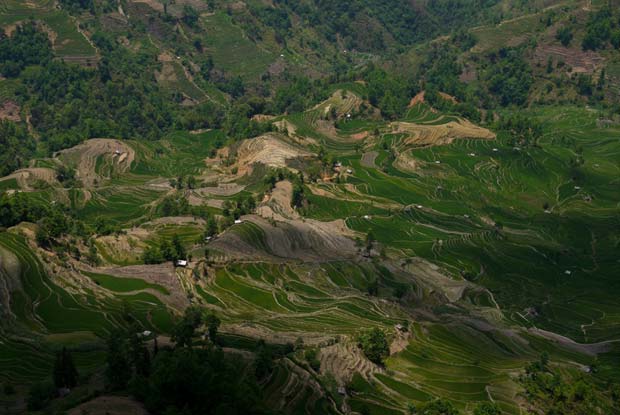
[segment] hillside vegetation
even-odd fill
[[[620,166],[620,44],[620,5],[615,1],[325,1],[79,0],[0,1],[0,205],[0,413],[277,414],[620,414],[620,290],[618,177]]]

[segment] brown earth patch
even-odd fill
[[[368,131],[364,131],[354,134],[353,133],[350,137],[355,140],[362,140],[368,137],[369,136],[369,132]]]
[[[236,166],[238,169],[238,174],[242,175],[250,171],[253,164],[260,163],[271,167],[282,168],[287,167],[287,161],[294,158],[309,157],[313,155],[306,150],[292,145],[286,142],[276,134],[271,133],[252,139],[244,140],[239,147],[237,151],[237,161]]]
[[[256,114],[252,116],[251,120],[258,122],[263,122],[270,121],[276,117],[272,115],[262,114]]]
[[[321,348],[319,357],[321,364],[321,373],[332,373],[340,385],[346,385],[351,379],[356,372],[368,379],[373,373],[381,373],[383,370],[378,366],[369,361],[355,344],[345,340],[345,341],[326,347]]]
[[[477,126],[465,119],[462,119],[457,122],[452,121],[445,124],[435,125],[425,125],[407,122],[395,122],[390,125],[394,133],[400,133],[407,134],[407,137],[402,141],[401,145],[414,145],[418,146],[431,145],[442,145],[449,144],[456,139],[465,138],[474,138],[491,140],[496,138],[496,135],[488,129]]]
[[[445,100],[449,101],[455,104],[459,103],[458,102],[457,99],[453,96],[449,94],[442,92],[438,92],[439,96]]]
[[[129,397],[115,396],[101,396],[84,403],[72,409],[68,413],[68,415],[81,415],[85,414],[92,415],[149,415],[149,414],[141,403]]]
[[[425,102],[425,91],[422,91],[420,92],[412,98],[408,106],[410,108],[418,104],[426,103]]]
[[[11,174],[0,179],[0,181],[12,179],[16,179],[18,185],[22,190],[29,191],[35,190],[34,187],[37,182],[43,182],[51,186],[61,186],[57,179],[55,170],[48,168],[26,168],[15,171]]]

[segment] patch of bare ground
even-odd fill
[[[92,400],[86,402],[68,411],[68,415],[82,415],[86,414],[91,415],[147,415],[149,414],[141,403],[129,397],[117,396],[100,396]]]
[[[172,190],[173,188],[170,184],[170,179],[164,178],[159,178],[151,180],[144,184],[151,188],[159,190],[166,190],[164,191]]]
[[[283,138],[273,134],[269,134],[253,139],[244,141],[239,148],[237,152],[240,166],[245,166],[257,163],[261,163],[273,167],[287,167],[287,160],[295,158],[312,156],[312,154],[304,149],[292,145],[283,141]]]
[[[0,105],[0,120],[6,120],[14,122],[20,122],[21,120],[20,112],[21,108],[15,101],[8,100]]]
[[[270,343],[281,344],[294,343],[298,338],[302,338],[305,345],[316,346],[333,341],[333,337],[328,336],[320,333],[300,332],[290,332],[274,331],[268,328],[247,322],[239,324],[223,324],[221,328],[222,332],[255,339],[262,339]]]
[[[602,353],[609,352],[613,346],[613,342],[618,343],[619,341],[608,341],[596,343],[578,343],[571,339],[562,335],[537,328],[529,328],[528,332],[551,341],[567,349],[592,356]]]
[[[438,92],[438,95],[445,100],[449,101],[455,104],[457,104],[458,103],[457,99],[453,96],[449,94],[442,92]]]
[[[218,186],[213,186],[196,189],[196,193],[202,196],[212,196],[227,197],[232,196],[239,193],[245,189],[246,186],[235,183],[218,183]]]
[[[259,259],[280,261],[285,260],[292,260],[314,262],[320,262],[334,260],[352,259],[356,257],[357,251],[354,241],[344,235],[350,232],[342,220],[330,222],[322,222],[311,220],[288,220],[280,222],[273,220],[268,220],[256,215],[249,215],[242,218],[260,227],[264,236],[262,242],[263,246],[252,245],[234,232],[228,231],[209,245],[221,252],[225,252],[229,259],[259,260]]]
[[[167,217],[161,217],[145,223],[144,222],[143,226],[174,225],[195,224],[201,226],[205,224],[204,219],[198,218],[191,216],[171,216]]]
[[[369,136],[369,132],[367,131],[361,131],[363,132],[356,133],[351,135],[350,138],[357,141],[363,140]]]
[[[254,114],[251,119],[254,121],[259,122],[264,122],[273,120],[276,117],[272,115],[262,114]]]
[[[160,285],[164,287],[169,291],[170,295],[164,295],[154,290],[151,292],[166,304],[180,312],[184,310],[189,304],[186,294],[176,274],[174,266],[170,263],[165,264],[149,265],[138,265],[118,267],[93,268],[92,272],[100,273],[123,278],[137,278],[142,279],[148,282]]]
[[[100,249],[105,250],[107,257],[112,257],[119,261],[123,261],[132,262],[139,261],[146,246],[144,242],[150,235],[146,229],[140,228],[133,228],[128,230],[124,233],[126,234],[101,236],[96,238],[96,243]]]
[[[399,330],[395,330],[395,335],[391,342],[389,347],[390,351],[390,355],[398,353],[406,349],[410,343],[411,335],[411,331],[403,332]]]
[[[369,168],[376,168],[375,161],[378,155],[378,151],[371,151],[363,154],[361,158],[361,162],[362,166]]]
[[[570,68],[572,73],[585,73],[592,74],[599,70],[605,63],[605,59],[596,51],[584,50],[578,46],[572,47],[566,47],[559,45],[540,44],[536,49],[534,53],[534,57],[537,61],[546,63],[550,57],[557,62],[562,61]]]
[[[98,139],[91,139],[69,149],[63,150],[57,153],[56,157],[67,164],[74,166],[76,169],[76,176],[82,183],[86,187],[92,187],[108,177],[100,175],[97,171],[97,161],[100,157],[104,157],[111,167],[109,170],[118,173],[123,173],[128,171],[135,158],[135,150],[121,140],[100,138]]]
[[[147,5],[155,10],[159,12],[163,12],[164,10],[163,3],[157,0],[131,0],[132,3],[142,3]]]
[[[429,294],[436,294],[444,298],[450,302],[456,302],[462,298],[464,293],[467,288],[476,287],[467,281],[463,280],[455,280],[443,274],[438,266],[427,261],[421,258],[414,258],[404,266],[405,270],[410,274],[415,276],[416,282],[423,286]]]
[[[272,193],[257,207],[257,214],[244,216],[243,220],[251,222],[261,228],[263,235],[262,246],[252,246],[233,231],[228,231],[210,245],[219,250],[239,258],[262,258],[266,257],[307,261],[320,261],[351,258],[356,257],[357,251],[353,238],[356,234],[347,228],[343,220],[325,222],[309,219],[303,219],[290,205],[292,186],[289,181],[278,182]]]
[[[456,139],[467,138],[473,138],[491,140],[496,138],[496,134],[485,128],[477,126],[465,119],[462,119],[457,122],[451,121],[445,124],[433,125],[425,125],[408,122],[395,122],[390,125],[393,133],[407,134],[407,136],[402,142],[403,145],[428,146],[433,145],[444,145],[449,144]]]
[[[57,179],[55,170],[48,168],[42,168],[27,168],[18,170],[7,176],[0,178],[0,181],[15,179],[21,190],[28,191],[32,191],[40,183],[44,183],[53,186],[58,186],[60,185]]]
[[[188,132],[193,135],[197,135],[202,134],[206,132],[211,131],[211,129],[209,128],[201,128],[203,129],[192,130]]]
[[[254,165],[259,163],[268,166],[278,168],[288,168],[287,161],[292,159],[310,157],[314,154],[302,148],[286,142],[286,138],[276,133],[270,133],[251,139],[244,140],[237,149],[236,154],[236,161],[230,168],[237,168],[237,175],[242,176],[251,172]]]
[[[266,195],[265,198],[257,208],[256,213],[263,218],[268,218],[280,221],[285,221],[288,219],[300,219],[300,215],[291,205],[291,197],[293,189],[292,183],[289,181],[279,181],[269,195]]]
[[[367,378],[373,374],[382,372],[383,369],[369,361],[363,354],[361,350],[352,342],[347,339],[333,345],[321,348],[319,356],[321,364],[321,373],[332,373],[339,384],[344,385],[348,383],[356,372]]]
[[[425,102],[425,91],[422,91],[420,92],[412,98],[408,106],[409,108],[413,107],[418,104],[421,104]]]

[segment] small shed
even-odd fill
[[[187,267],[188,263],[188,261],[187,260],[183,260],[181,259],[176,261],[176,266],[179,267]]]

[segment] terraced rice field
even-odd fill
[[[171,316],[161,301],[151,294],[141,291],[147,288],[163,291],[163,287],[154,287],[140,281],[119,281],[112,277],[96,276],[104,287],[121,292],[131,289],[131,293],[115,298],[104,298],[96,296],[94,292],[86,289],[79,292],[69,291],[50,278],[40,261],[22,237],[5,232],[0,234],[0,247],[15,256],[19,263],[20,274],[9,276],[18,279],[21,289],[11,295],[11,310],[22,330],[34,330],[40,335],[34,339],[0,332],[0,362],[3,368],[0,380],[18,383],[27,383],[45,378],[50,372],[54,353],[65,338],[75,350],[77,366],[86,373],[102,364],[104,347],[99,338],[122,324],[121,315],[122,301],[130,302],[133,314],[144,327],[165,331],[171,328]]]

